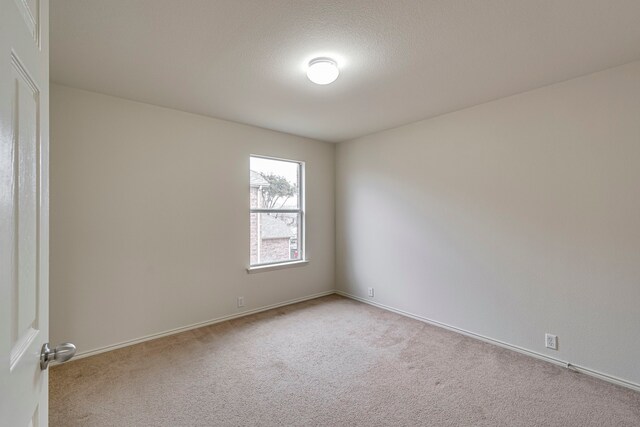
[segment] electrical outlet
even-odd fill
[[[245,303],[244,301],[244,297],[241,296],[237,298],[237,304],[238,308],[244,307]]]
[[[558,340],[556,335],[548,334],[549,333],[545,334],[545,345],[546,347],[551,349],[556,350],[558,349]]]
[[[368,289],[368,296],[370,297],[374,297],[374,288],[370,287]]]

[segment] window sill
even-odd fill
[[[247,268],[247,273],[251,274],[256,273],[284,269],[304,266],[308,264],[310,260],[302,260],[298,261],[286,262],[280,263],[254,266]]]

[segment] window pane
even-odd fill
[[[299,175],[300,164],[295,162],[275,160],[257,157],[251,157],[250,162],[251,208],[274,209],[297,209],[299,206]]]
[[[278,262],[283,262],[302,259],[302,252],[299,240],[301,226],[299,213],[251,213],[251,265]]]

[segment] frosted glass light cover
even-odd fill
[[[307,73],[308,78],[314,83],[321,85],[329,84],[335,81],[339,74],[339,70],[335,61],[329,58],[317,58],[310,61]]]

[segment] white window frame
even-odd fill
[[[253,264],[249,260],[249,266],[247,270],[249,272],[263,271],[301,265],[305,265],[309,262],[306,258],[306,237],[305,229],[306,225],[305,204],[305,162],[303,161],[254,154],[250,154],[250,158],[259,158],[284,162],[295,163],[298,167],[298,208],[290,209],[280,209],[252,208],[250,205],[250,214],[275,213],[292,213],[299,214],[300,222],[298,229],[297,243],[299,254],[299,258],[294,260],[281,261],[277,261],[265,263]]]

